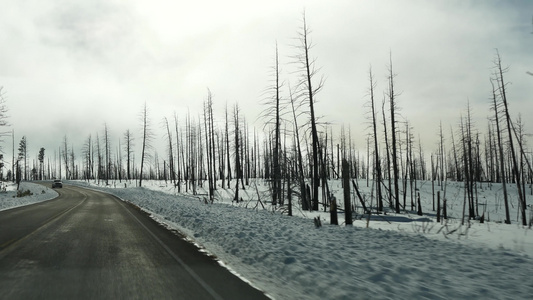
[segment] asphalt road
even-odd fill
[[[61,196],[51,201],[0,212],[0,299],[268,299],[264,294],[243,281],[221,266],[212,258],[199,251],[196,247],[152,220],[138,209],[107,194],[71,186],[57,190]]]

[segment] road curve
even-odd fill
[[[269,299],[262,292],[252,287],[221,266],[212,258],[199,251],[196,247],[155,222],[138,209],[107,194],[91,190],[65,185],[63,189],[58,189],[59,197],[46,202],[0,212],[0,299]]]

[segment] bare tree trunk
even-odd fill
[[[382,178],[381,169],[381,162],[379,154],[379,146],[377,132],[377,121],[375,108],[374,93],[374,89],[376,85],[374,81],[371,68],[369,72],[370,88],[371,111],[372,119],[372,123],[374,146],[374,171],[375,177],[377,182],[375,183],[376,187],[376,195],[377,199],[378,211],[383,211],[383,201],[381,191]]]
[[[440,191],[438,191],[437,194],[437,210],[436,214],[437,222],[438,223],[440,222],[440,218],[441,212],[440,214],[441,209],[440,204]]]
[[[463,214],[466,206],[466,202],[468,202],[469,213],[468,214],[470,220],[472,217],[472,206],[470,200],[471,189],[470,187],[471,183],[469,163],[468,140],[468,130],[464,128],[463,119],[461,119],[461,131],[463,150],[464,177],[465,199],[464,198],[465,203],[463,206]],[[464,224],[464,221],[461,222]],[[464,219],[464,214],[463,217]]]
[[[177,168],[176,177],[177,181],[175,182],[175,186],[177,186],[179,194],[181,191],[181,176],[180,157],[182,161],[183,159],[184,161],[183,153],[183,151],[181,156],[180,153],[180,148],[183,149],[183,147],[180,143],[180,132],[178,128],[178,118],[176,114],[174,114],[175,129],[176,139],[176,170]]]
[[[399,188],[399,182],[398,184],[399,176],[399,172],[397,152],[396,130],[395,111],[396,106],[395,99],[396,95],[394,91],[394,77],[392,63],[392,58],[390,58],[389,75],[389,99],[391,118],[392,155],[392,159],[394,178],[394,189],[395,205],[395,209],[396,213],[400,213]]]
[[[512,130],[512,123],[508,107],[506,91],[506,84],[504,80],[504,70],[501,65],[501,59],[498,51],[495,63],[497,68],[495,76],[497,81],[502,102],[503,102],[504,114],[507,124],[508,133],[509,137],[509,145],[511,154],[512,162],[512,171],[517,187],[519,198],[519,207],[522,219],[522,225],[527,227],[527,219],[525,211],[526,209],[526,203],[525,198],[522,192],[521,185],[521,177],[519,171],[511,130]]]
[[[442,122],[440,122],[439,128],[440,148],[440,174],[439,187],[440,185],[442,191],[443,187],[443,183],[445,175],[446,171],[445,173],[444,154],[445,156],[444,147],[444,137],[442,127]]]
[[[434,163],[433,154],[431,154],[431,175],[432,193],[432,210],[435,211],[435,191],[434,184],[436,173]]]
[[[67,137],[65,134],[63,142],[63,159],[65,166],[65,177],[66,179],[70,179],[71,175],[71,171],[69,167],[68,158],[68,144]]]
[[[214,138],[212,121],[213,121],[212,114],[212,96],[210,90],[208,90],[208,96],[207,101],[204,105],[204,119],[205,137],[207,156],[207,167],[208,187],[208,191],[209,201],[212,202],[214,201],[215,172],[215,166],[214,162],[215,158],[214,145]]]
[[[69,154],[71,167],[72,172],[71,179],[76,180],[78,179],[77,176],[76,168],[75,163],[75,155],[74,150],[72,144],[71,146],[71,150]]]
[[[280,105],[280,75],[277,43],[276,43],[275,66],[275,132],[274,144],[273,161],[273,186],[272,201],[272,205],[277,205],[278,201],[281,201],[281,172],[279,158],[280,150],[279,148],[281,143],[280,136],[280,129],[281,125],[280,110],[281,110]]]
[[[197,180],[197,186],[201,188],[203,187],[203,182],[205,177],[204,170],[204,157],[202,137],[202,128],[201,124],[200,117],[198,117],[198,122],[196,125],[196,140],[197,150],[195,154],[196,154],[196,168],[197,172],[195,176]]]
[[[105,170],[105,175],[106,185],[109,185],[110,172],[111,167],[110,152],[110,148],[109,133],[106,122],[105,124],[104,122],[104,137],[105,157],[105,163],[106,161]]]
[[[306,23],[305,12],[303,15],[303,25],[302,30],[299,34],[299,38],[301,43],[301,49],[303,53],[298,57],[304,71],[304,75],[299,85],[300,89],[302,89],[302,96],[308,101],[310,112],[311,135],[312,139],[312,159],[313,163],[312,176],[313,189],[312,198],[312,210],[318,210],[318,193],[320,176],[319,171],[318,142],[319,144],[314,104],[316,95],[323,86],[323,80],[322,78],[317,86],[313,86],[312,80],[316,73],[314,65],[315,60],[310,59],[310,50],[312,46],[309,41],[309,35],[310,31]]]
[[[227,167],[227,175],[228,187],[229,187],[232,176],[231,168],[230,153],[229,131],[228,112],[227,105],[226,103],[225,118],[225,139],[226,143]]]
[[[369,178],[368,173],[369,175],[370,161],[370,155],[371,157],[370,150],[370,138],[371,137],[367,136],[367,156],[367,164],[365,169],[366,171],[366,176],[365,174],[366,179],[366,183],[367,189],[369,186]]]
[[[148,109],[145,101],[141,114],[142,130],[142,144],[141,159],[139,179],[139,187],[143,186],[142,185],[144,166],[145,162],[147,161],[148,151],[151,147],[152,134],[150,129],[148,117]]]
[[[92,150],[91,135],[89,135],[89,136],[83,145],[82,152],[83,157],[84,161],[84,169],[85,167],[84,174],[84,180],[88,181],[90,179],[91,175],[90,162],[91,164],[91,154]]]
[[[212,186],[213,190],[213,193],[216,189],[217,176],[216,167],[216,148],[215,137],[214,120],[212,104],[212,98],[211,101],[211,105],[209,109],[209,115],[210,115],[209,119],[210,131],[211,147],[210,152],[211,150],[211,158],[213,182]]]
[[[342,159],[342,167],[343,189],[344,202],[345,218],[345,224],[347,225],[351,225],[353,224],[352,215],[351,200],[350,189],[350,182],[349,165],[346,159]]]
[[[234,201],[238,202],[240,201],[239,196],[239,179],[242,178],[242,174],[240,154],[239,155],[240,149],[240,144],[239,121],[239,109],[237,103],[234,108],[234,132],[235,154],[235,169],[236,175],[235,192]]]
[[[222,145],[221,147],[221,140],[222,138],[222,144],[225,144],[224,143],[223,137],[221,137],[220,131],[217,135],[217,147],[219,151],[218,150],[219,169],[218,167],[219,176],[221,180],[221,185],[222,189],[225,189],[225,177],[226,177],[224,173],[225,171],[225,157],[224,146]]]
[[[127,162],[126,160],[127,175],[127,179],[130,180],[132,179],[131,168],[132,157],[133,151],[133,137],[129,129],[124,134],[124,139],[125,143]]]
[[[468,163],[468,176],[469,208],[469,216],[471,220],[476,218],[474,198],[474,189],[475,181],[474,165],[473,161],[474,159],[472,147],[473,140],[472,135],[472,131],[471,110],[468,102],[467,114],[466,127],[466,135],[467,133],[466,139],[467,145],[466,143],[468,153],[467,157]]]
[[[388,188],[388,193],[389,207],[393,209],[392,194],[392,188],[391,184],[392,182],[390,163],[391,162],[390,155],[390,150],[389,146],[387,129],[387,125],[384,106],[385,106],[385,99],[383,99],[382,106],[383,123],[384,129],[384,138],[386,147],[387,158],[387,162],[386,166],[387,166]]]
[[[164,119],[167,132],[168,144],[168,150],[169,170],[170,179],[175,187],[176,184],[176,178],[174,160],[174,156],[173,145],[172,136],[167,118],[165,117]]]
[[[416,163],[413,158],[413,136],[411,131],[411,127],[410,129],[408,124],[407,122],[408,138],[407,142],[408,148],[408,150],[406,154],[408,157],[409,162],[408,167],[407,173],[409,173],[409,179],[410,193],[411,203],[413,210],[415,205],[414,202],[416,202],[414,193],[413,186],[416,186],[416,181],[415,170]]]
[[[242,155],[243,163],[240,165],[243,166],[243,173],[245,181],[246,186],[249,186],[250,167],[249,140],[249,132],[248,123],[246,122],[246,118],[243,118],[245,123],[243,137],[242,142],[241,144],[243,148]],[[243,188],[244,190],[244,185]]]
[[[96,137],[97,156],[97,161],[98,159],[97,166],[97,173],[96,175],[98,179],[97,178],[97,182],[98,186],[102,177],[102,159],[100,143],[98,133]]]
[[[327,180],[327,174],[326,170],[327,166],[326,160],[327,161],[326,153],[327,145],[327,133],[324,141],[325,139],[325,144],[321,143],[319,145],[320,168],[320,176],[322,184],[322,188],[323,202],[324,211],[326,211],[326,208],[329,204],[329,188]]]
[[[298,124],[296,114],[296,110],[294,104],[294,100],[292,92],[289,86],[289,90],[292,112],[294,125],[295,139],[296,156],[297,158],[296,163],[297,177],[299,181],[300,188],[300,192],[302,204],[302,209],[305,210],[309,209],[310,205],[306,190],[305,181],[305,177],[303,167],[303,159],[302,155]]]
[[[455,166],[456,181],[462,181],[462,179],[460,175],[459,165],[457,157],[457,151],[454,138],[453,130],[450,127],[452,143],[454,160]]]

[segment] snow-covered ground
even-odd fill
[[[533,231],[516,223],[517,211],[516,196],[512,197],[512,225],[502,224],[503,204],[500,185],[478,187],[478,199],[485,211],[486,222],[482,225],[476,220],[461,226],[463,191],[460,183],[450,183],[446,185],[449,217],[445,225],[435,222],[430,181],[418,185],[425,216],[408,213],[372,216],[369,221],[363,216],[351,226],[329,226],[329,213],[317,212],[304,212],[295,208],[293,217],[287,216],[269,206],[264,184],[254,183],[241,193],[244,201],[240,203],[231,203],[232,191],[218,188],[216,203],[206,204],[202,196],[176,195],[176,190],[171,183],[145,181],[143,188],[135,187],[135,183],[113,183],[108,187],[97,187],[93,182],[70,182],[106,191],[149,211],[155,219],[188,235],[191,240],[219,258],[221,262],[275,299],[530,299],[533,294]],[[329,186],[338,199],[342,199],[342,191],[338,182],[333,181]],[[370,189],[362,180],[359,184],[364,196],[370,198]],[[312,218],[321,217],[324,226],[316,228]],[[256,202],[259,197],[266,206],[265,210]],[[339,213],[339,222],[343,222],[345,216]]]
[[[20,191],[28,191],[32,194],[27,196],[21,197],[17,197],[16,184],[10,183],[0,182],[0,211],[17,207],[36,203],[52,199],[58,196],[58,193],[53,190],[52,188],[27,182],[21,182],[20,187]]]

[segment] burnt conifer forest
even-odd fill
[[[48,180],[54,178],[91,181],[107,185],[119,185],[127,182],[142,186],[146,180],[157,180],[174,186],[177,192],[197,195],[209,202],[217,201],[218,190],[230,191],[234,202],[243,202],[242,191],[251,191],[262,204],[292,216],[294,209],[331,212],[332,225],[337,222],[337,212],[346,212],[346,225],[352,221],[351,213],[380,215],[388,212],[425,214],[421,204],[419,189],[422,184],[432,184],[431,214],[439,221],[447,218],[446,186],[451,182],[459,183],[464,189],[463,223],[469,220],[485,221],[483,201],[478,198],[478,190],[496,183],[502,184],[506,224],[516,220],[524,226],[531,226],[532,220],[527,195],[533,193],[533,170],[531,164],[533,157],[523,119],[512,107],[513,99],[507,97],[511,88],[505,76],[514,69],[505,66],[503,54],[495,50],[491,70],[485,76],[493,90],[487,90],[486,112],[475,112],[487,115],[486,124],[474,123],[469,100],[465,97],[464,107],[457,109],[457,123],[439,125],[435,130],[435,144],[428,148],[418,136],[417,131],[402,113],[402,96],[396,80],[401,74],[396,73],[393,50],[386,65],[386,80],[376,80],[376,68],[367,68],[368,77],[366,103],[357,113],[365,115],[367,122],[356,127],[338,121],[330,122],[315,108],[322,89],[328,83],[320,65],[320,57],[314,57],[312,34],[304,14],[289,55],[283,55],[276,42],[273,49],[269,79],[257,104],[263,112],[258,116],[245,116],[238,101],[232,102],[216,99],[216,91],[206,90],[202,111],[175,112],[166,116],[151,116],[149,99],[138,111],[138,128],[131,128],[119,134],[105,124],[86,137],[83,145],[72,145],[67,135],[63,136],[56,149],[36,148],[39,154],[27,151],[27,143],[35,148],[25,137],[13,142],[14,154],[13,165],[4,165],[7,180]],[[337,200],[329,186],[333,180],[342,180],[345,198]],[[353,131],[366,132],[366,142],[355,145]],[[510,212],[510,207],[518,207],[519,216],[515,219]],[[509,197],[509,188],[517,189],[518,197]],[[226,108],[220,112],[214,109],[216,102]],[[288,75],[282,68],[292,69]],[[268,188],[260,191],[258,184]]]

